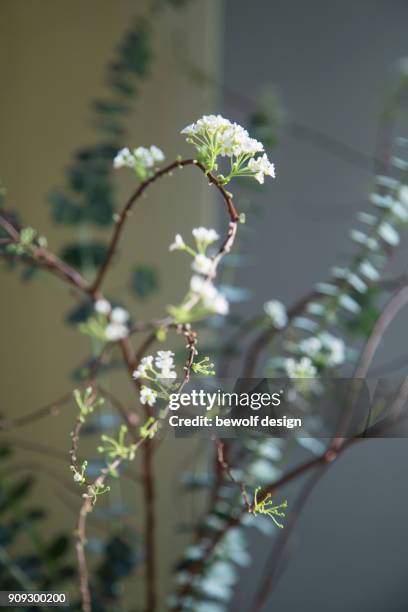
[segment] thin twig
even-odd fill
[[[231,196],[221,184],[216,177],[206,171],[205,166],[197,160],[193,159],[187,159],[174,162],[159,170],[151,177],[140,184],[138,188],[128,200],[118,218],[105,259],[100,268],[91,289],[92,294],[97,293],[112,262],[114,256],[125,225],[131,211],[135,203],[144,193],[146,189],[160,178],[170,174],[173,170],[187,166],[192,165],[197,167],[208,177],[209,183],[215,185],[220,192],[227,205],[230,218],[232,222],[237,222],[239,218]]]

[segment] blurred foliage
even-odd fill
[[[48,533],[46,525],[47,511],[42,507],[33,506],[29,501],[35,482],[32,476],[17,476],[13,474],[13,466],[8,463],[12,457],[11,449],[4,445],[0,447],[0,590],[67,590],[76,572],[71,553],[72,549],[71,537],[64,533],[50,537],[43,535]]]
[[[137,297],[143,300],[149,297],[159,289],[159,282],[158,271],[155,267],[146,265],[140,265],[133,269],[131,280],[131,289]]]

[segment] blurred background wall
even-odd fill
[[[248,223],[257,243],[254,264],[241,270],[237,284],[251,288],[253,309],[247,304],[241,307],[246,312],[259,308],[267,299],[280,298],[288,305],[309,291],[314,283],[327,279],[331,265],[344,265],[354,248],[348,237],[349,230],[356,225],[356,211],[369,209],[368,196],[372,183],[379,115],[388,92],[408,51],[406,32],[408,20],[408,4],[402,0],[308,0],[253,0],[250,4],[242,0],[225,0],[223,77],[224,112],[241,120],[255,107],[266,85],[273,85],[279,94],[282,108],[287,118],[277,145],[270,154],[276,164],[277,178],[255,194],[241,189],[240,197],[253,202],[253,214],[248,213]],[[408,539],[405,516],[408,505],[405,477],[408,449],[406,440],[373,440],[351,449],[328,471],[308,501],[283,567],[287,568],[264,609],[282,612],[305,611],[399,612],[407,608],[408,596],[405,552]],[[408,317],[405,311],[399,315],[386,335],[375,364],[375,376],[391,372],[384,367],[392,361],[400,366],[392,374],[405,376],[407,371],[406,333]],[[237,595],[233,609],[248,609],[259,577],[259,565],[255,562]],[[407,239],[402,239],[401,251],[388,274],[407,270]],[[268,558],[269,547],[263,538],[257,538],[253,547],[259,561]],[[396,135],[408,135],[406,118]],[[258,217],[255,204],[262,206],[262,214]],[[290,500],[295,491],[292,487],[287,492]]]

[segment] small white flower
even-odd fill
[[[286,309],[284,305],[280,301],[276,300],[270,300],[264,304],[264,310],[266,314],[271,320],[273,324],[276,329],[281,329],[285,327],[288,321]]]
[[[217,294],[217,290],[211,281],[202,277],[197,275],[193,275],[190,281],[190,288],[192,292],[197,294],[202,298],[210,300],[215,298]]]
[[[123,308],[119,307],[114,307],[111,313],[111,319],[112,323],[121,324],[125,324],[129,319],[129,315],[128,311]]]
[[[134,155],[128,150],[130,149],[126,147],[121,149],[114,158],[113,165],[116,170],[123,167],[127,167],[131,168],[134,166],[135,160]]]
[[[95,310],[98,314],[107,315],[109,314],[111,310],[111,306],[107,299],[103,299],[101,298],[96,301],[94,306]]]
[[[223,316],[227,315],[229,311],[229,304],[225,296],[218,292],[213,298],[208,298],[208,297],[204,299],[204,304],[210,311]]]
[[[164,154],[161,149],[154,145],[153,144],[150,148],[150,152],[154,160],[154,161],[159,163],[163,161],[164,161],[165,157]]]
[[[270,177],[275,178],[275,171],[274,164],[270,163],[266,154],[265,155],[250,159],[248,163],[248,169],[254,173],[254,177],[259,183],[263,184],[265,175],[272,176]]]
[[[213,264],[212,260],[203,254],[197,254],[192,263],[192,269],[197,272],[204,275],[211,275],[213,272]]]
[[[107,325],[105,329],[105,335],[108,341],[117,341],[126,338],[128,335],[129,330],[125,325],[118,323],[114,323],[112,322]]]
[[[170,380],[175,379],[177,375],[174,366],[174,353],[171,351],[158,351],[155,360],[155,365],[160,371],[157,376],[158,379],[165,380]]]
[[[322,343],[320,339],[316,337],[311,337],[305,339],[300,342],[299,347],[301,351],[307,355],[311,356],[313,358],[317,356],[320,352],[322,348]]]
[[[75,482],[82,482],[83,478],[80,473],[76,471],[74,474],[73,478]]]
[[[216,132],[220,130],[225,129],[231,126],[231,122],[220,115],[205,115],[195,123],[189,125],[184,128],[181,132],[182,134],[186,134],[190,137],[197,135],[205,136],[207,134],[212,137]]]
[[[137,369],[135,370],[134,371],[132,375],[134,379],[136,379],[143,378],[147,376],[148,370],[151,370],[153,365],[153,356],[147,356],[142,358],[140,363]]]
[[[193,228],[192,233],[194,237],[198,243],[205,243],[208,245],[219,239],[218,233],[213,229],[208,229],[204,227]]]
[[[174,241],[169,247],[169,251],[178,250],[184,250],[186,245],[181,235],[180,234],[176,234]]]
[[[285,369],[287,374],[289,378],[301,379],[306,378],[312,378],[316,376],[317,370],[310,359],[307,357],[303,357],[298,361],[292,358],[287,358],[285,362]]]
[[[406,206],[408,206],[408,186],[405,185],[400,188],[399,194],[399,198],[402,204]]]
[[[331,353],[328,361],[330,366],[334,366],[341,365],[345,360],[345,347],[344,342],[340,339],[333,339],[331,349]]]
[[[158,377],[159,379],[170,380],[175,379],[177,375],[176,371],[170,368],[163,368],[159,374],[158,373]]]
[[[223,156],[227,156],[254,155],[258,152],[262,152],[264,148],[262,144],[249,136],[248,132],[241,126],[226,119],[219,115],[207,115],[183,129],[181,133],[186,134],[188,141],[202,147],[203,140],[207,143],[209,148],[214,148],[216,152]]]
[[[151,368],[153,364],[153,356],[146,356],[141,359],[141,365],[145,366],[147,368]]]
[[[324,333],[322,336],[322,340],[328,354],[327,360],[328,366],[337,366],[343,364],[346,358],[345,344],[343,340],[332,335],[328,333]]]
[[[163,153],[159,148],[153,145],[150,148],[138,147],[131,152],[128,147],[121,149],[115,157],[113,162],[114,168],[128,167],[145,171],[148,169],[153,168],[156,162],[162,162],[165,158]]]
[[[140,402],[143,404],[147,404],[151,407],[156,403],[157,395],[157,393],[152,389],[146,386],[143,386],[140,393]]]
[[[174,363],[174,353],[171,351],[158,351],[155,360],[155,364],[158,369],[170,369],[173,367]]]
[[[150,150],[144,147],[138,147],[133,150],[133,154],[135,158],[136,163],[140,164],[143,168],[149,168],[153,167],[154,163],[154,159],[152,154],[151,154]]]

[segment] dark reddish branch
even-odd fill
[[[37,264],[48,269],[54,274],[58,276],[80,290],[87,292],[89,289],[89,285],[83,276],[76,270],[64,262],[54,254],[43,247],[31,246],[27,246],[31,254],[27,259],[28,263],[33,265]],[[21,244],[20,234],[12,224],[0,214],[0,226],[8,233],[11,238],[13,243],[17,244]]]
[[[194,159],[188,159],[173,162],[155,173],[152,177],[142,182],[138,188],[128,200],[117,221],[111,240],[106,257],[99,270],[96,278],[91,289],[92,294],[97,293],[111,264],[116,251],[117,246],[120,239],[129,214],[137,200],[142,196],[148,187],[154,183],[160,178],[167,175],[176,169],[191,165],[198,167],[207,177],[210,184],[213,184],[218,189],[226,203],[230,220],[237,223],[239,216],[233,202],[232,197],[214,175],[207,173],[204,165],[200,162]]]
[[[156,583],[156,527],[155,504],[155,495],[152,440],[146,440],[143,447],[142,472],[142,476],[144,491],[145,506],[144,510],[145,514],[145,546],[146,556],[145,560],[146,592],[146,612],[154,612],[157,606]]]
[[[239,488],[243,502],[247,512],[252,512],[252,505],[250,500],[244,483],[236,479],[233,474],[229,465],[226,457],[225,446],[224,442],[215,436],[213,438],[216,447],[217,463],[221,471],[221,475],[218,469],[216,469],[217,477],[218,482],[222,481],[220,477],[224,472],[230,480]]]

